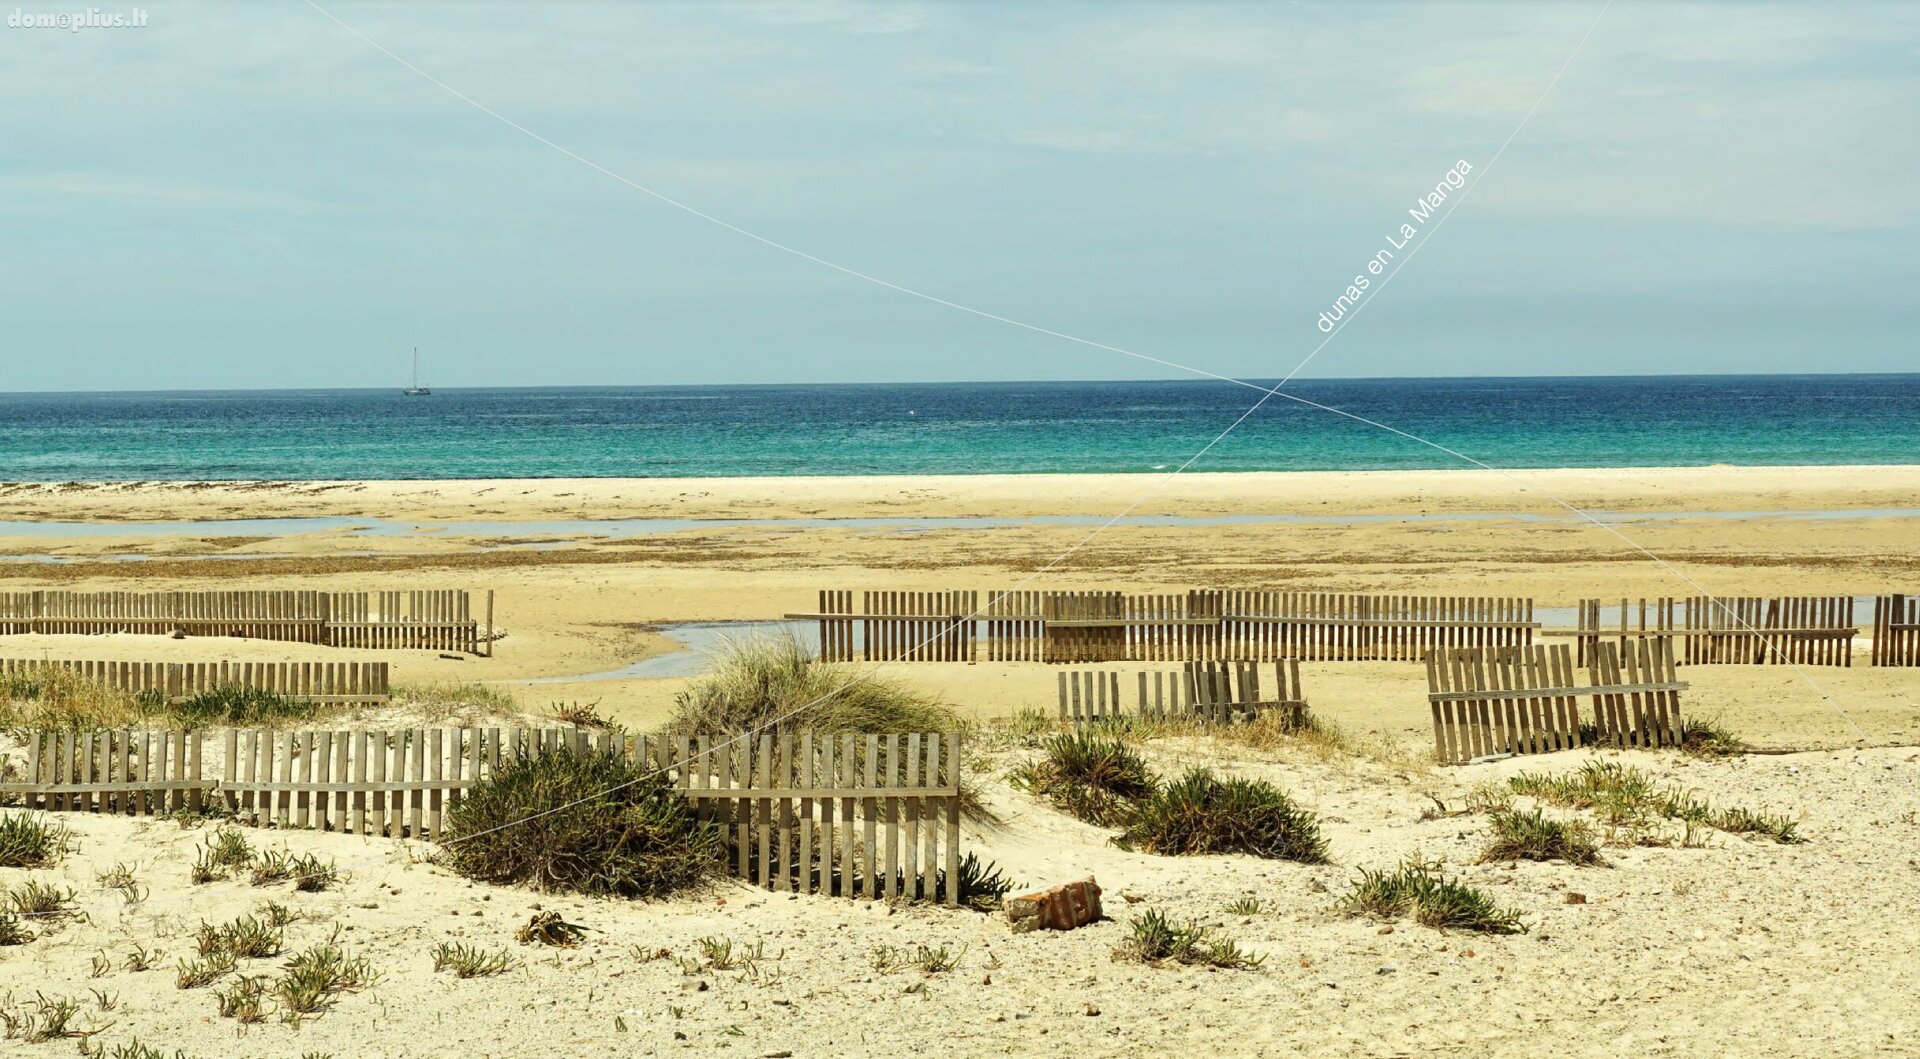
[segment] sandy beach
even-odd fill
[[[610,715],[639,726],[658,722],[685,681],[677,677],[568,682],[554,678],[607,673],[678,648],[659,628],[677,623],[762,621],[814,608],[820,588],[1002,591],[1032,577],[1031,586],[1178,592],[1190,587],[1281,588],[1380,593],[1532,596],[1541,607],[1572,608],[1580,598],[1879,593],[1911,584],[1920,558],[1920,468],[1673,468],[1513,472],[1588,511],[1703,516],[1592,524],[1484,472],[1182,475],[1136,507],[1133,515],[1232,516],[1313,513],[1320,521],[1167,525],[1023,523],[1034,516],[1112,516],[1160,480],[1132,475],[450,482],[31,484],[0,486],[9,521],[101,521],[87,535],[0,535],[0,555],[58,558],[7,562],[8,589],[461,588],[496,592],[497,622],[507,633],[493,658],[453,661],[425,652],[385,652],[399,681],[497,680],[537,701],[599,701]],[[1838,746],[1896,741],[1920,727],[1914,685],[1900,674],[1858,666],[1799,675],[1779,667],[1704,667],[1693,671],[1696,706],[1768,746]],[[1417,741],[1427,721],[1418,667],[1366,664],[1309,665],[1318,710]],[[1055,677],[1046,665],[914,664],[894,667],[982,718],[1053,703]],[[133,637],[8,637],[9,653],[155,658],[200,653],[204,645]],[[693,520],[823,520],[806,524],[692,525],[629,532],[554,521],[671,518]],[[195,520],[343,517],[338,526],[195,530]],[[234,642],[235,658],[323,660],[326,648]],[[971,517],[995,517],[994,526],[836,525],[833,520]],[[111,523],[138,521],[183,523],[119,535]],[[397,523],[392,533],[358,533],[355,517]]]
[[[1029,750],[984,738],[969,761],[995,815],[967,825],[967,846],[1036,884],[1092,871],[1107,889],[1109,921],[1064,935],[1012,936],[995,916],[764,892],[736,884],[654,905],[598,901],[478,887],[422,860],[411,844],[296,831],[255,833],[262,846],[320,851],[352,869],[339,891],[288,896],[234,884],[188,885],[185,872],[202,829],[77,814],[80,851],[47,876],[99,903],[98,871],[133,860],[153,889],[147,905],[105,909],[0,955],[0,991],[112,992],[118,1005],[93,1020],[200,1055],[531,1056],[638,1054],[865,1056],[935,1048],[954,1055],[1129,1054],[1202,1048],[1234,1055],[1914,1055],[1911,992],[1898,972],[1920,953],[1901,900],[1913,890],[1920,671],[1854,667],[1686,666],[1687,707],[1775,754],[1704,761],[1657,753],[1606,754],[1709,796],[1801,819],[1805,845],[1717,835],[1702,848],[1610,848],[1607,867],[1473,865],[1480,825],[1471,818],[1427,818],[1431,806],[1522,769],[1574,767],[1588,752],[1440,770],[1419,760],[1432,743],[1421,667],[1394,663],[1308,663],[1302,670],[1312,709],[1379,750],[1336,759],[1183,739],[1153,744],[1163,768],[1199,763],[1278,782],[1323,816],[1334,863],[1312,868],[1240,857],[1169,858],[1119,852],[1103,832],[1045,808],[1004,779]],[[493,590],[501,638],[491,659],[399,650],[352,653],[392,662],[396,684],[483,681],[511,692],[529,719],[558,702],[590,702],[625,725],[657,725],[689,676],[572,679],[682,652],[670,631],[687,622],[761,622],[813,606],[817,589],[1091,587],[1170,591],[1199,586],[1532,596],[1541,607],[1568,608],[1581,598],[1694,594],[1859,594],[1920,586],[1920,467],[1524,472],[1526,483],[1601,512],[1688,515],[1609,523],[1671,566],[1496,475],[1440,472],[1183,476],[1139,505],[1136,514],[1257,517],[1203,524],[1059,525],[1024,518],[1114,514],[1154,483],[1135,476],[715,480],[27,485],[0,486],[8,522],[100,522],[89,533],[0,532],[6,590],[264,588]],[[196,925],[244,913],[270,896],[304,912],[288,938],[306,945],[340,922],[348,949],[371,958],[383,981],[300,1028],[219,1020],[205,991],[175,989],[171,969]],[[1528,915],[1531,933],[1496,939],[1344,917],[1331,906],[1356,871],[1412,855],[1441,859]],[[1256,972],[1154,969],[1110,960],[1137,902],[1225,928],[1267,960]],[[895,664],[889,670],[982,721],[1053,703],[1057,666],[981,662]],[[331,660],[333,648],[261,641],[32,635],[0,637],[0,654],[52,658]],[[517,965],[501,977],[461,982],[433,974],[426,952],[441,939],[507,946]],[[682,971],[676,961],[706,935],[764,942],[769,975]],[[875,948],[922,943],[965,948],[958,969],[933,977],[875,969]],[[517,947],[510,932],[538,906],[591,928],[579,950]],[[141,944],[168,952],[161,970],[90,980],[89,960]],[[913,519],[990,516],[992,526],[786,524],[777,519]],[[770,521],[641,529],[552,523],[617,518]],[[338,524],[199,529],[191,520],[329,518]],[[1266,911],[1232,916],[1225,905],[1251,894]],[[354,519],[408,524],[392,532],[362,533]]]

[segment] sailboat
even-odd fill
[[[418,350],[416,345],[413,349],[411,384],[402,391],[404,396],[430,396],[432,392],[430,388],[419,383],[418,372]]]

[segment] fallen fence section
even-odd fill
[[[0,634],[84,634],[129,633],[162,635],[229,636],[363,648],[406,648],[491,653],[493,592],[485,594],[485,634],[470,610],[469,592],[462,590],[417,590],[346,593],[310,591],[124,592],[45,591],[0,593]]]
[[[385,662],[312,663],[256,663],[234,662],[192,663],[0,658],[0,674],[27,674],[46,669],[66,670],[85,680],[133,694],[154,693],[173,703],[219,687],[240,686],[313,702],[359,705],[383,702],[389,697],[389,665]]]
[[[1603,601],[1585,598],[1580,604],[1578,629],[1548,634],[1576,636],[1580,664],[1586,665],[1594,645],[1609,638],[1621,645],[1637,639],[1676,641],[1675,658],[1681,664],[1782,664],[1851,666],[1853,641],[1858,632],[1854,616],[1854,599],[1849,596],[1817,597],[1694,597],[1681,600],[1669,597],[1618,601],[1620,619],[1617,625],[1602,621]]]
[[[1584,683],[1578,679],[1570,645],[1453,649],[1431,652],[1427,658],[1429,689],[1437,758],[1443,763],[1462,763],[1487,756],[1542,753],[1592,744],[1646,748],[1678,745],[1681,733],[1679,694],[1687,685],[1676,680],[1671,645],[1665,640],[1650,637],[1621,646],[1605,640],[1593,645]],[[1592,721],[1583,723],[1580,699],[1591,698]]]
[[[1191,718],[1216,722],[1250,719],[1270,710],[1284,710],[1295,724],[1304,719],[1307,707],[1301,688],[1297,659],[1274,662],[1274,687],[1270,696],[1261,692],[1258,665],[1251,663],[1192,662],[1177,672],[1138,671],[1133,676],[1137,691],[1131,711],[1126,708],[1122,691],[1123,675],[1118,671],[1069,671],[1058,674],[1059,719],[1075,727],[1115,719],[1165,720]]]
[[[450,811],[466,791],[516,756],[564,750],[613,754],[658,768],[728,838],[727,869],[736,877],[775,890],[874,898],[905,897],[958,903],[961,737],[951,733],[876,735],[764,734],[748,738],[627,736],[576,729],[438,728],[391,731],[282,731],[229,729],[213,733],[222,751],[217,768],[207,765],[206,731],[32,732],[26,738],[24,781],[0,782],[0,797],[38,809],[144,815],[219,808],[243,824],[427,839],[442,838]]]
[[[1896,594],[1875,598],[1871,660],[1874,666],[1920,666],[1920,597]]]

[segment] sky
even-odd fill
[[[315,2],[435,79],[603,169],[730,224],[868,276],[993,314],[1220,375],[1335,377],[1919,370],[1920,4],[1613,3],[1581,48],[1601,3],[1382,3],[357,3]],[[191,4],[149,0],[142,28],[0,30],[0,391],[388,386],[403,383],[414,345],[434,386],[1174,378],[1180,370],[943,306],[781,251],[674,207],[465,104],[298,0]],[[1403,266],[1323,348],[1317,318],[1458,160],[1474,167]],[[85,10],[77,0],[11,0],[0,14]],[[109,15],[135,5],[87,0]]]

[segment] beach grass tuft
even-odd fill
[[[1363,868],[1351,891],[1336,904],[1336,909],[1350,915],[1362,915],[1382,919],[1410,916],[1417,922],[1438,929],[1460,929],[1492,934],[1524,933],[1529,929],[1518,911],[1500,909],[1489,895],[1459,880],[1446,877],[1438,865],[1409,859],[1393,870],[1374,871]]]
[[[1237,853],[1309,863],[1325,863],[1328,850],[1314,813],[1297,806],[1282,790],[1265,781],[1234,777],[1223,778],[1207,768],[1194,767],[1178,779],[1165,784],[1136,804],[1115,844],[1127,849],[1170,855]]]
[[[1596,865],[1602,863],[1591,825],[1583,820],[1562,821],[1546,817],[1539,809],[1527,810],[1497,809],[1490,816],[1493,838],[1480,855],[1480,862],[1528,860],[1539,861],[1557,860],[1577,865]]]
[[[1074,732],[1051,736],[1042,743],[1042,756],[1014,771],[1012,782],[1080,820],[1100,826],[1117,826],[1129,819],[1138,800],[1151,796],[1160,784],[1143,758],[1122,740],[1089,732]]]
[[[491,951],[462,943],[442,942],[432,951],[434,972],[450,971],[458,978],[488,977],[503,973],[513,967],[514,959],[505,949]]]
[[[40,812],[20,810],[0,812],[0,868],[48,868],[57,865],[72,846],[73,833],[66,825]]]
[[[1236,941],[1194,921],[1172,920],[1159,910],[1151,908],[1131,920],[1127,939],[1112,951],[1114,959],[1158,966],[1167,962],[1227,969],[1257,969],[1266,957],[1252,954],[1240,948]]]
[[[659,898],[701,884],[716,875],[726,846],[717,827],[701,821],[668,780],[649,765],[606,754],[561,751],[516,758],[470,790],[449,812],[442,862],[459,874],[487,883],[528,885],[538,890],[636,898]]]
[[[1508,786],[1513,793],[1532,797],[1552,805],[1592,811],[1606,824],[1623,827],[1636,836],[1655,820],[1678,821],[1690,827],[1704,827],[1730,833],[1763,835],[1783,844],[1799,843],[1798,822],[1790,817],[1737,807],[1719,807],[1689,791],[1657,781],[1654,777],[1636,768],[1609,761],[1593,761],[1572,772],[1558,775],[1525,772],[1509,777]]]
[[[937,699],[888,676],[876,676],[852,664],[816,661],[810,648],[795,637],[779,637],[730,642],[713,656],[711,672],[676,695],[666,730],[675,735],[730,734],[761,729],[774,723],[792,730],[886,734],[959,731],[968,727],[954,710]]]

